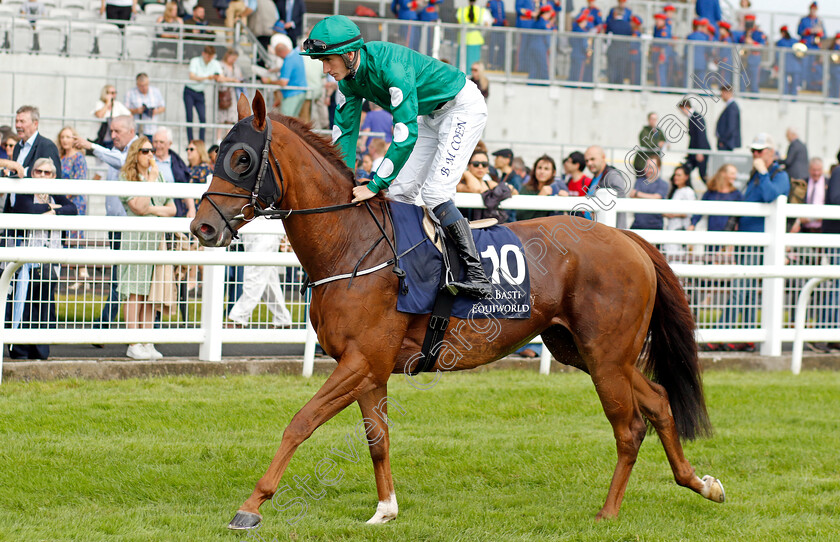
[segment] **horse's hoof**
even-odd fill
[[[262,518],[259,514],[239,510],[235,515],[235,516],[229,524],[227,529],[234,530],[248,530],[258,528]]]
[[[725,503],[725,491],[720,480],[711,476],[707,475],[702,478],[703,486],[701,493],[704,497],[718,503]]]
[[[373,517],[368,520],[366,524],[384,524],[396,518],[398,514],[398,504],[394,493],[391,493],[389,500],[385,501],[380,501],[377,506],[377,510]]]

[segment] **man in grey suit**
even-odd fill
[[[784,164],[792,182],[797,180],[803,182],[808,178],[809,162],[808,152],[806,146],[799,138],[798,134],[794,128],[788,128],[786,132],[786,137],[789,142],[787,153]]]

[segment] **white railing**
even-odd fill
[[[700,342],[758,342],[764,355],[781,356],[782,343],[794,342],[794,358],[801,355],[801,341],[840,341],[838,322],[818,322],[823,329],[804,329],[807,299],[816,284],[813,280],[798,292],[795,286],[786,290],[785,279],[840,279],[840,266],[812,265],[785,265],[785,251],[792,247],[840,250],[840,235],[784,233],[787,217],[817,217],[840,219],[840,206],[789,205],[782,198],[771,204],[637,200],[611,198],[603,188],[592,198],[572,198],[517,196],[502,203],[504,209],[582,210],[582,204],[595,211],[598,221],[615,226],[619,212],[657,212],[765,217],[765,233],[643,230],[639,233],[654,244],[719,245],[760,248],[763,252],[764,266],[673,264],[673,268],[682,279],[755,279],[759,285],[756,296],[762,303],[738,309],[761,311],[755,322],[742,322],[742,328],[699,322],[697,336]],[[233,253],[217,250],[180,252],[73,249],[56,250],[15,247],[0,249],[0,262],[10,262],[0,282],[4,303],[14,267],[22,263],[48,262],[69,265],[109,265],[123,263],[161,263],[205,266],[200,300],[201,318],[182,329],[167,328],[147,330],[111,329],[97,330],[95,340],[76,326],[49,330],[15,329],[15,342],[23,344],[112,343],[136,342],[141,332],[144,341],[201,344],[199,359],[219,361],[223,342],[307,343],[304,373],[311,374],[314,339],[309,324],[298,323],[298,330],[224,329],[224,266],[268,265],[292,267],[300,265],[294,253],[263,254]],[[0,229],[80,230],[99,233],[118,231],[188,232],[189,219],[85,216],[53,216],[0,214]],[[49,193],[103,195],[166,195],[172,197],[198,197],[207,189],[205,185],[26,179],[22,180],[0,179],[0,193]],[[784,323],[786,291],[799,299],[795,328]],[[247,226],[252,232],[283,232],[280,221],[264,221]],[[457,194],[455,200],[460,207],[482,207],[481,198],[474,194]],[[545,241],[566,246],[577,241],[544,231]],[[550,356],[545,349],[541,368],[547,373]],[[700,305],[694,304],[695,316],[700,313]],[[2,342],[9,342],[4,328]]]

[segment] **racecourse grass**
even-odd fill
[[[257,537],[227,532],[225,526],[269,464],[289,419],[325,379],[281,376],[214,378],[157,378],[122,381],[5,382],[0,388],[0,540],[158,541],[337,540],[359,541],[720,540],[838,540],[840,536],[840,430],[840,374],[832,372],[778,373],[709,372],[704,378],[715,437],[686,444],[686,454],[699,473],[720,477],[727,491],[727,504],[715,504],[674,483],[657,436],[647,437],[632,474],[619,520],[594,523],[593,518],[603,503],[615,463],[615,443],[589,377],[579,373],[542,376],[530,372],[495,371],[444,375],[431,390],[419,390],[394,376],[388,392],[404,409],[391,408],[392,465],[401,513],[395,522],[378,526],[365,525],[377,502],[368,450],[352,437],[360,417],[355,405],[327,423],[299,448],[282,481],[292,487],[274,509],[270,501],[263,506],[264,524]],[[332,457],[343,475],[331,488],[315,481],[316,463]],[[296,524],[288,524],[300,509],[278,510],[294,496],[307,501],[308,511]],[[306,478],[318,501],[297,488],[293,477]],[[359,457],[354,463],[346,435]]]

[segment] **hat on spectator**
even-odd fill
[[[631,18],[631,22],[636,25],[640,26],[643,24],[643,20],[638,16],[637,15],[633,15]]]
[[[744,19],[747,20],[755,21],[756,20],[756,16],[753,14],[748,14],[744,16]]]
[[[670,12],[675,12],[676,10],[675,6],[674,6],[671,4],[667,4],[663,7],[663,11],[667,12],[672,11]]]
[[[728,30],[731,30],[731,23],[724,21],[719,21],[718,26],[722,28],[724,28]]]
[[[706,23],[705,19],[695,18],[692,22],[693,26],[704,26],[707,24]]]
[[[812,8],[817,8],[818,6],[816,1],[813,1],[810,5],[809,7]]]
[[[786,25],[784,25],[780,27],[780,32],[789,32],[788,26]]]
[[[509,148],[505,148],[496,151],[491,154],[494,156],[499,156],[512,160],[514,156],[513,151]]]
[[[769,134],[765,133],[760,133],[755,136],[750,147],[753,150],[763,150],[769,148],[775,148],[775,143],[773,139]]]
[[[554,11],[550,5],[546,4],[540,7],[539,12],[541,13],[545,12],[549,12],[554,13]]]
[[[668,18],[668,16],[666,14],[662,13],[656,13],[654,16],[655,19],[663,20],[667,20]]]

